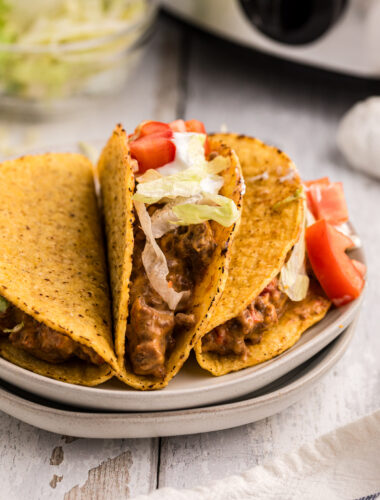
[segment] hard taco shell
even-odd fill
[[[95,366],[78,359],[59,364],[52,364],[38,359],[12,345],[8,339],[0,336],[0,355],[15,364],[39,374],[70,383],[90,386],[99,384],[113,376],[112,368],[117,369],[116,357],[113,350],[109,293],[101,227],[94,186],[92,165],[84,156],[76,154],[47,154],[25,157],[0,164],[0,294],[15,306],[45,325],[92,349],[106,361],[105,365]]]
[[[224,292],[207,325],[207,332],[233,318],[247,307],[278,274],[285,262],[287,256],[299,237],[304,216],[303,198],[299,196],[302,185],[299,175],[293,163],[287,155],[278,149],[267,145],[255,138],[233,134],[216,134],[212,138],[227,144],[238,155],[241,165],[246,186],[242,216],[239,230],[232,247],[230,269]],[[304,331],[315,323],[321,320],[328,310],[330,303],[319,289],[314,287],[304,301],[297,303],[288,303],[287,309],[275,327],[264,334],[262,341],[258,344],[249,346],[249,355],[245,358],[234,355],[221,356],[215,353],[202,351],[202,342],[198,341],[195,347],[196,358],[201,367],[209,371],[214,375],[221,375],[263,362],[279,354],[293,345]]]
[[[165,378],[159,379],[149,376],[136,375],[132,371],[125,353],[125,339],[128,311],[129,283],[132,267],[133,245],[133,225],[134,219],[132,197],[134,188],[133,163],[129,151],[126,134],[122,127],[118,126],[103,151],[98,166],[99,176],[101,185],[108,246],[108,254],[114,305],[115,339],[119,365],[119,378],[132,387],[143,390],[150,390],[165,387],[181,368],[194,345],[205,332],[206,325],[213,312],[225,286],[230,258],[230,249],[238,228],[239,222],[227,228],[213,222],[214,236],[217,243],[217,247],[204,280],[196,286],[194,294],[194,304],[192,312],[196,318],[196,325],[176,338],[176,346],[167,361]],[[229,166],[223,173],[225,182],[220,194],[233,199],[240,210],[243,190],[240,165],[237,157],[223,142],[220,138],[210,138],[210,149],[228,158]]]

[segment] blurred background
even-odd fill
[[[180,117],[201,119],[209,131],[228,130],[254,135],[287,151],[309,176],[328,174],[329,164],[344,165],[336,147],[336,136],[340,119],[354,104],[380,92],[380,3],[376,0],[191,0],[32,0],[0,0],[0,158],[14,156],[30,150],[83,147],[88,151],[94,141],[104,142],[117,121],[122,122],[129,131],[144,118],[167,121]],[[363,117],[353,118],[346,127],[339,142],[340,148],[356,167],[355,156],[374,130],[363,130]],[[380,124],[380,105],[378,100],[364,109]]]

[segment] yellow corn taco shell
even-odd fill
[[[47,154],[27,157],[1,163],[0,168],[0,294],[16,307],[39,322],[96,352],[106,363],[96,366],[76,358],[60,364],[53,364],[39,359],[16,347],[5,337],[0,334],[0,355],[15,364],[39,374],[70,383],[92,386],[110,378],[113,374],[111,367],[117,370],[117,361],[113,350],[109,293],[101,227],[94,186],[92,165],[84,156],[76,154]]]
[[[233,243],[229,275],[223,294],[208,324],[207,332],[233,318],[247,307],[278,274],[300,234],[303,217],[303,200],[299,195],[302,184],[295,166],[286,154],[276,148],[269,146],[254,138],[233,134],[216,134],[213,139],[222,141],[234,150],[239,157],[246,186],[243,211],[239,231]],[[234,355],[221,356],[215,353],[202,351],[202,340],[195,345],[196,358],[201,367],[209,371],[214,375],[221,375],[263,362],[279,354],[293,345],[305,330],[323,318],[331,304],[315,286],[310,290],[307,299],[297,303],[289,303],[286,310],[275,327],[264,334],[259,344],[249,346],[248,356],[244,358]]]
[[[196,319],[196,325],[176,338],[176,346],[166,361],[166,376],[162,379],[134,374],[125,355],[125,339],[127,324],[129,290],[128,288],[132,267],[133,243],[133,214],[132,195],[134,190],[133,161],[130,157],[126,134],[122,127],[118,126],[103,151],[98,166],[99,176],[101,185],[108,247],[108,255],[113,295],[113,307],[116,349],[119,363],[119,378],[127,384],[137,389],[146,390],[158,389],[166,386],[171,379],[176,375],[189,355],[192,348],[205,332],[206,324],[213,313],[224,288],[227,277],[231,246],[238,228],[239,222],[227,228],[213,222],[214,237],[218,245],[204,280],[196,286],[194,293],[194,306],[192,311]],[[223,172],[225,183],[219,194],[232,198],[240,211],[243,187],[240,166],[237,156],[216,137],[210,141],[211,148],[229,159],[229,167]]]

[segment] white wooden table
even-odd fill
[[[254,135],[285,150],[295,161],[306,179],[330,175],[332,180],[343,180],[353,222],[359,230],[366,248],[369,265],[369,281],[364,305],[355,338],[345,356],[317,387],[300,402],[280,414],[256,423],[229,430],[199,435],[156,439],[102,440],[74,439],[41,431],[0,413],[0,498],[9,500],[66,499],[124,499],[162,486],[190,487],[246,469],[292,449],[326,432],[375,410],[380,406],[380,289],[380,182],[348,169],[335,148],[335,132],[339,117],[356,101],[376,93],[375,84],[298,67],[249,52],[188,28],[169,18],[161,17],[146,56],[122,95],[106,100],[87,112],[39,123],[22,122],[0,113],[0,130],[3,135],[10,131],[14,146],[23,147],[32,125],[37,135],[35,146],[69,144],[79,140],[106,139],[117,121],[122,121],[129,130],[143,119],[171,120],[176,117],[197,118],[204,121],[208,131],[217,131],[223,123],[232,131]]]

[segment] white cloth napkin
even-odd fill
[[[194,489],[181,491],[168,488],[157,490],[149,495],[137,496],[135,500],[267,500],[315,500],[352,500],[356,499],[371,500],[380,497],[380,411],[340,428],[317,439],[312,443],[304,445],[295,452],[277,459],[266,465],[256,467],[242,474],[228,477]]]

